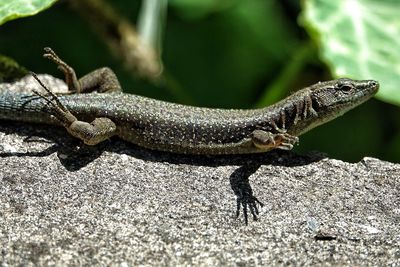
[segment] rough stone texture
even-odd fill
[[[400,192],[400,166],[368,157],[355,164],[327,158],[315,152],[304,156],[277,151],[262,155],[223,157],[198,157],[176,155],[146,150],[114,139],[96,148],[81,147],[78,141],[66,135],[64,129],[1,121],[0,126],[0,259],[3,266],[28,265],[106,265],[110,264],[133,265],[262,265],[275,264],[377,265],[400,264]],[[232,189],[240,185],[248,186],[249,180],[255,196],[265,204],[257,222],[249,217],[249,225],[245,225],[242,211],[239,220],[235,218],[236,198]]]
[[[292,152],[275,151],[262,155],[215,157],[184,156],[146,150],[115,139],[95,147],[85,147],[78,141],[67,135],[65,130],[48,126],[0,121],[0,266],[33,265],[92,265],[205,266],[226,265],[230,266],[277,265],[350,265],[355,266],[400,265],[400,165],[369,158],[354,164],[328,158],[318,152],[300,156]],[[236,205],[235,191],[250,194],[250,184],[255,196],[265,204],[255,222],[249,214],[249,224],[245,226],[242,209],[239,219],[235,219]]]

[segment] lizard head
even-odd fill
[[[341,79],[319,83],[311,87],[312,108],[318,113],[318,117],[325,120],[324,122],[335,118],[341,115],[347,111],[361,104],[373,96],[379,90],[379,83],[374,80],[354,80],[346,78],[341,78]]]
[[[336,118],[342,115],[346,112],[364,102],[373,96],[378,91],[379,83],[373,80],[355,80],[344,78],[341,79],[317,83],[303,91],[298,91],[302,96],[306,95],[306,99],[309,99],[310,103],[309,109],[311,116],[299,121],[294,129],[291,130],[293,134],[297,135],[308,131],[313,128]]]

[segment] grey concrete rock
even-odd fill
[[[0,266],[33,265],[61,265],[182,266],[327,265],[338,266],[348,265],[357,266],[400,265],[400,165],[366,157],[356,164],[328,158],[318,152],[300,156],[292,152],[275,151],[261,155],[251,155],[216,157],[178,155],[146,150],[121,141],[116,138],[95,147],[87,147],[66,134],[66,130],[53,127],[4,121],[0,121]],[[239,218],[235,218],[237,197],[248,207],[248,225],[245,224],[242,204]],[[251,212],[256,198],[265,204],[259,208],[258,220],[254,221]]]

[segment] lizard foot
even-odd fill
[[[69,125],[75,121],[77,121],[77,118],[63,105],[55,94],[45,86],[41,80],[39,79],[35,73],[31,72],[32,75],[48,94],[49,95],[45,95],[35,90],[33,92],[34,94],[43,99],[46,103],[47,107],[49,107],[50,111],[49,111],[52,118],[56,120],[60,123],[65,127],[69,127]]]
[[[263,203],[259,201],[256,197],[251,194],[247,194],[246,192],[241,192],[243,193],[242,195],[237,197],[237,203],[236,218],[238,218],[240,214],[240,208],[242,205],[245,223],[247,226],[248,224],[248,208],[253,217],[253,220],[256,221],[258,220],[259,211],[258,206],[263,207],[264,205]]]
[[[58,67],[64,74],[65,78],[65,82],[67,83],[69,92],[73,92],[80,93],[81,91],[81,87],[76,75],[76,74],[73,68],[71,67],[60,58],[51,48],[47,47],[44,48],[45,53],[42,56],[54,62]]]
[[[294,136],[291,135],[284,132],[278,133],[273,133],[262,130],[254,130],[251,136],[253,142],[255,146],[266,151],[271,150],[276,148],[284,150],[291,150],[293,147],[298,141],[298,137]]]
[[[116,125],[111,119],[104,117],[95,118],[91,123],[86,122],[78,120],[60,101],[57,96],[46,87],[38,78],[36,74],[32,73],[33,76],[38,82],[46,91],[49,95],[45,95],[37,91],[34,91],[35,94],[44,100],[46,105],[49,109],[50,116],[64,126],[69,133],[73,136],[82,140],[86,144],[91,145],[95,145],[107,139],[116,134]]]

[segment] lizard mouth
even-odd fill
[[[378,82],[374,80],[369,80],[368,82],[370,86],[370,91],[375,93],[378,92],[380,86],[379,82]]]
[[[358,103],[362,103],[369,99],[370,98],[378,92],[380,86],[378,82],[374,80],[370,80],[366,81],[367,85],[358,92],[354,98],[360,100],[356,102]]]

